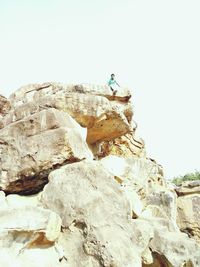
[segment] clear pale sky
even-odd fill
[[[118,81],[121,85],[131,87],[135,106],[135,119],[138,123],[138,134],[145,140],[148,155],[156,160],[164,166],[167,178],[200,169],[200,113],[199,109],[200,93],[200,0],[194,0],[38,0],[0,0],[0,94],[7,96],[21,86],[30,83],[53,81],[68,83],[90,83],[105,84],[109,78],[110,73],[115,73]]]

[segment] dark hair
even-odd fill
[[[114,75],[115,77],[115,74],[111,74],[112,77]]]

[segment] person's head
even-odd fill
[[[111,79],[114,79],[115,77],[115,75],[113,74],[111,74]]]

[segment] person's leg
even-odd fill
[[[114,90],[113,93],[114,97],[116,95],[117,91],[118,90]]]

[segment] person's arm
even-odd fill
[[[116,81],[116,83],[120,88],[120,86]]]

